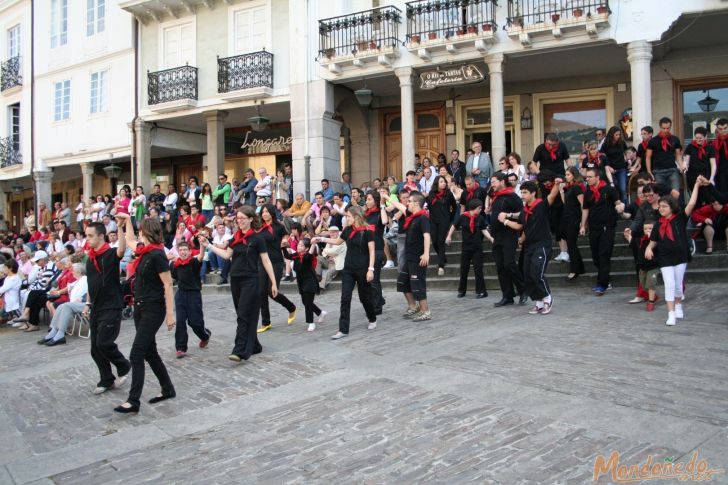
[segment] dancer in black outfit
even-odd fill
[[[452,193],[448,188],[447,180],[443,177],[437,176],[434,180],[430,194],[426,199],[427,206],[430,216],[430,225],[432,241],[433,246],[437,254],[438,272],[438,276],[443,276],[445,273],[444,268],[446,264],[446,246],[445,241],[454,219],[457,208],[457,203]]]
[[[518,243],[518,231],[506,226],[504,222],[508,219],[515,217],[522,210],[523,206],[521,199],[514,191],[512,187],[507,186],[507,175],[502,172],[497,172],[491,179],[491,186],[494,192],[491,199],[491,234],[494,239],[493,246],[493,257],[495,262],[503,298],[493,306],[498,307],[514,304],[514,298],[516,294],[520,295],[519,304],[525,304],[528,298],[524,291],[523,277],[516,262],[516,254]]]
[[[460,228],[462,232],[462,244],[460,268],[460,275],[457,298],[461,298],[465,296],[467,288],[467,283],[471,262],[474,270],[475,278],[476,299],[488,297],[483,272],[483,238],[487,231],[487,225],[482,214],[483,203],[478,199],[471,199],[466,206],[467,211],[462,214],[451,227],[446,238],[446,243],[450,244],[452,236],[456,228]]]
[[[136,240],[131,219],[127,217],[125,234],[127,246],[136,248],[136,258],[127,267],[127,276],[136,276],[134,288],[134,320],[136,333],[130,353],[130,358],[132,369],[132,381],[127,401],[113,410],[120,413],[138,413],[140,405],[140,399],[144,383],[145,365],[146,361],[159,381],[162,393],[148,401],[153,404],[176,396],[175,390],[164,364],[157,350],[155,336],[164,321],[169,332],[175,327],[174,305],[170,269],[163,245],[164,238],[160,221],[152,219],[145,219],[140,222],[139,241]]]
[[[276,286],[278,288],[285,269],[285,264],[281,248],[282,242],[289,237],[284,225],[277,220],[275,206],[271,204],[266,204],[261,209],[260,214],[262,225],[258,231],[265,241],[269,258],[272,264]],[[272,328],[269,304],[269,297],[286,309],[289,313],[287,322],[290,326],[296,319],[296,306],[284,295],[279,291],[275,297],[270,293],[271,285],[266,272],[259,272],[260,278],[261,300],[261,307],[260,311],[262,323],[257,333],[264,332]]]
[[[228,358],[236,363],[248,359],[254,354],[262,352],[262,347],[258,340],[256,329],[260,307],[261,293],[259,289],[260,263],[268,276],[271,286],[270,294],[275,297],[278,291],[273,269],[263,237],[255,231],[261,227],[261,222],[253,207],[245,205],[237,209],[236,220],[238,229],[228,248],[224,249],[211,246],[206,238],[200,237],[202,248],[210,247],[213,252],[222,258],[231,260],[230,281],[232,296],[237,315],[237,327],[234,348]]]
[[[375,257],[374,270],[374,277],[371,283],[371,296],[376,315],[381,315],[383,312],[383,306],[385,303],[380,279],[381,275],[381,270],[384,264],[385,257],[384,250],[385,243],[384,238],[384,233],[385,227],[389,220],[386,210],[382,210],[380,192],[372,191],[366,195],[364,216],[368,225],[374,228]],[[388,190],[383,188],[384,191]]]
[[[569,272],[567,279],[572,280],[585,273],[585,269],[582,256],[578,246],[578,240],[582,219],[585,186],[580,171],[575,167],[569,167],[566,172],[565,178],[565,182],[560,184],[559,188],[560,194],[564,207],[562,218],[560,222],[561,226],[561,231],[565,235],[569,257]]]
[[[317,245],[313,244],[309,238],[304,238],[298,242],[298,246],[296,250],[288,248],[284,254],[286,258],[293,261],[293,265],[296,275],[297,284],[305,310],[305,316],[308,327],[307,329],[310,333],[316,329],[316,323],[323,323],[327,312],[320,309],[314,302],[315,297],[319,292],[318,278],[316,273],[317,261]],[[314,322],[314,314],[320,317]]]
[[[200,341],[199,348],[206,348],[212,332],[205,327],[202,302],[200,273],[201,263],[205,252],[199,252],[194,256],[188,243],[183,241],[177,244],[178,258],[172,263],[171,272],[173,280],[177,281],[178,287],[175,297],[175,310],[177,323],[175,333],[176,358],[186,357],[188,340],[187,326],[188,324]]]
[[[121,260],[126,249],[126,240],[119,237],[118,246],[114,251],[105,240],[106,235],[105,226],[100,222],[93,222],[85,230],[86,240],[89,247],[86,271],[88,284],[87,307],[83,313],[89,316],[91,351],[92,357],[99,370],[100,378],[93,394],[100,394],[114,388],[118,388],[126,382],[131,367],[130,363],[119,350],[115,342],[120,332],[121,316],[123,306],[119,272]],[[129,218],[128,214],[117,214],[118,228],[123,232],[123,220]],[[118,379],[115,379],[111,366],[116,366]]]

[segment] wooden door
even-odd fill
[[[11,204],[11,219],[9,222],[9,226],[13,228],[15,231],[19,231],[23,225],[24,215],[23,209],[21,201],[12,201]]]
[[[437,105],[425,105],[417,106],[415,110],[415,153],[419,154],[421,160],[426,156],[435,164],[439,153],[446,153],[444,127],[444,106],[439,102]],[[401,154],[401,113],[398,109],[382,112],[381,123],[382,142],[380,164],[380,177],[385,177],[393,174],[399,181],[403,178],[403,171],[413,169],[412,163],[414,159],[414,154]]]
[[[385,158],[380,165],[381,169],[379,174],[382,179],[391,175],[399,180],[402,173],[401,148],[402,146],[401,135],[397,134],[388,134],[385,139]]]
[[[437,158],[440,153],[445,153],[444,146],[443,147],[444,140],[439,130],[425,130],[416,132],[416,140],[415,144],[416,148],[416,152],[420,155],[420,161],[426,157],[429,158],[432,163],[436,165],[437,163]]]
[[[193,164],[175,165],[175,185],[178,189],[182,183],[187,184],[190,177],[193,176],[197,177],[198,183],[200,187],[203,183],[202,176],[202,168],[201,163],[197,164]]]

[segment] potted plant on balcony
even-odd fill
[[[575,18],[579,18],[583,16],[583,9],[579,7],[580,8],[574,8],[572,12]]]
[[[419,44],[421,40],[421,36],[418,34],[414,34],[410,37],[412,45],[413,44]]]
[[[327,48],[326,50],[325,48],[324,54],[327,59],[330,59],[334,57],[335,55],[335,49],[333,48]]]
[[[425,21],[426,30],[428,31],[428,40],[432,41],[436,39],[437,37],[437,32],[434,28],[434,23],[432,19],[428,17]]]
[[[608,7],[605,5],[601,5],[597,7],[597,13],[601,15],[607,14],[609,11]]]
[[[555,13],[551,15],[551,19],[553,23],[557,23],[560,19],[560,15],[559,13]]]
[[[477,28],[475,24],[469,24],[467,27],[467,33],[469,34],[473,34],[477,33]]]
[[[485,32],[490,32],[493,30],[493,26],[492,23],[483,23],[482,26],[482,31]]]

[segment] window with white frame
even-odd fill
[[[99,113],[107,111],[108,87],[108,71],[100,71],[91,74],[90,83],[90,113]]]
[[[65,80],[54,83],[54,121],[58,121],[67,120],[70,116],[70,80]]]
[[[263,5],[240,9],[234,12],[233,25],[233,33],[234,37],[233,42],[234,55],[260,51],[267,47],[270,51],[270,45],[266,47],[268,26],[267,15],[267,6]]]
[[[17,57],[20,55],[20,24],[14,26],[7,30],[7,39],[8,57],[9,59]]]
[[[51,0],[51,48],[62,46],[67,44],[68,0]]]
[[[105,8],[106,0],[87,0],[87,11],[86,22],[87,26],[86,35],[90,37],[105,30]]]
[[[166,69],[183,66],[187,64],[194,65],[195,43],[195,33],[193,23],[189,22],[164,28],[162,32],[163,42],[163,67]]]
[[[20,104],[16,103],[8,107],[8,134],[12,141],[13,149],[17,151],[20,149]]]

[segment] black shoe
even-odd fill
[[[124,414],[133,413],[138,413],[139,411],[139,406],[137,405],[135,406],[133,405],[129,407],[128,408],[121,405],[120,405],[114,408],[115,412]]]
[[[66,344],[66,338],[64,337],[58,340],[53,340],[47,341],[45,345],[48,346],[53,346],[61,344]]]
[[[37,344],[40,345],[45,345],[50,341],[53,339],[48,339],[44,338],[42,339],[37,341]]]
[[[457,294],[457,298],[461,298],[465,297],[465,293],[464,292],[460,292]]]
[[[513,305],[515,300],[507,298],[502,298],[500,301],[495,303],[494,306],[495,307],[500,307],[508,305]]]
[[[488,296],[487,292],[483,292],[485,293],[480,293],[476,295],[476,299],[480,299],[485,298]]]
[[[176,397],[176,393],[177,392],[173,391],[170,393],[166,393],[168,394],[162,393],[161,395],[153,397],[148,401],[150,404],[154,404],[165,400],[174,398]]]
[[[525,292],[520,294],[519,303],[519,305],[525,305],[528,301],[529,298],[527,294],[526,295]]]
[[[217,285],[220,286],[228,284],[228,280],[226,279],[220,279]]]

